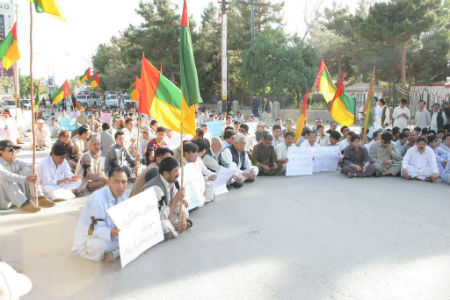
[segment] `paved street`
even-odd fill
[[[221,196],[214,202],[192,213],[194,227],[180,238],[157,245],[122,270],[118,261],[111,264],[91,262],[69,255],[77,219],[86,198],[71,200],[33,215],[4,212],[0,213],[1,258],[24,271],[33,280],[34,288],[24,299],[62,298],[76,299],[270,299],[450,299],[450,190],[448,185],[404,180],[397,178],[348,179],[337,173],[321,173],[313,176],[260,178],[254,183]]]

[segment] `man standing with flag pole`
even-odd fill
[[[363,144],[365,144],[367,140],[367,135],[369,128],[369,126],[372,126],[373,120],[372,108],[373,104],[372,100],[374,85],[376,68],[374,66],[372,71],[370,87],[369,86],[368,94],[364,108],[365,119],[364,128]]]

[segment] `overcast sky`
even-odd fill
[[[99,44],[107,42],[130,24],[138,25],[143,21],[135,12],[138,6],[139,0],[58,0],[61,12],[66,16],[67,22],[62,22],[47,14],[34,14],[33,49],[34,62],[33,67],[33,77],[47,77],[54,75],[57,84],[61,84],[65,79],[69,79],[82,74],[91,64],[90,59],[95,52]],[[21,56],[19,63],[19,68],[22,75],[29,75],[29,2],[25,0],[15,0],[19,7],[18,37]],[[295,32],[304,33],[304,10],[305,0],[285,0],[284,16],[287,31],[291,33]],[[193,15],[196,20],[200,21],[203,9],[211,0],[188,0],[188,15]],[[353,9],[359,0],[335,0],[336,3],[349,5]],[[325,0],[321,8],[333,5],[333,0]],[[179,3],[180,15],[182,7],[183,0],[175,0]],[[311,6],[316,0],[310,0]],[[212,2],[217,4],[218,0]]]

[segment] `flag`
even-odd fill
[[[98,77],[97,73],[94,73],[92,76],[91,80],[89,82],[92,88],[100,87],[101,86],[100,81]]]
[[[364,126],[364,131],[365,135],[367,133],[369,128],[373,126],[373,117],[374,115],[372,111],[373,109],[373,93],[375,77],[375,66],[372,71],[370,87],[369,88],[366,102],[364,108],[365,121]]]
[[[319,89],[321,93],[325,99],[327,103],[331,102],[334,97],[336,89],[336,88],[332,80],[332,78],[328,71],[323,59],[322,58],[318,73],[315,80],[315,88]]]
[[[64,99],[65,97],[70,96],[70,87],[68,81],[66,80],[60,88],[52,93],[51,95],[52,103],[51,105],[54,105],[58,103]]]
[[[131,102],[132,101],[136,101],[135,96],[136,95],[136,91],[134,85],[136,83],[132,83],[129,88],[128,91],[129,97]]]
[[[141,89],[142,91],[142,82],[140,78],[136,76],[136,79],[133,85],[135,90],[135,97],[134,95],[135,101],[140,101],[141,98],[140,93]]]
[[[302,103],[302,108],[300,112],[300,116],[298,118],[296,127],[294,143],[296,143],[301,136],[303,131],[306,120],[306,113],[308,100],[309,94],[309,87],[308,87]]]
[[[8,70],[20,57],[20,54],[18,46],[17,35],[17,21],[13,26],[11,30],[6,37],[5,40],[0,43],[0,59],[2,59],[2,63],[4,67]]]
[[[150,61],[143,57],[141,76],[141,87],[136,89],[140,92],[139,105],[139,112],[151,115],[162,126],[180,133],[181,115],[183,109],[183,133],[194,135],[196,134],[195,110],[189,110],[187,103],[179,88],[177,87],[152,65]]]
[[[74,100],[75,104],[79,110],[85,111],[85,107],[81,105],[77,99],[75,97]]]
[[[333,119],[337,122],[343,126],[350,126],[354,124],[355,114],[355,99],[346,93],[344,89],[344,75],[341,79],[337,89],[333,98],[329,106],[329,111]]]
[[[91,70],[89,67],[81,77],[80,75],[80,80],[81,82],[86,81],[90,81],[91,79]]]
[[[39,110],[40,102],[40,81],[38,81],[37,89],[34,103],[35,111],[36,114]]]
[[[181,88],[184,98],[189,108],[193,106],[198,104],[203,103],[200,93],[198,77],[195,63],[193,50],[188,20],[186,0],[184,0],[184,4],[181,22],[180,41],[180,51],[179,55],[180,59],[180,66]],[[193,109],[195,112],[195,107]]]
[[[56,16],[57,18],[62,20],[65,21],[65,19],[60,12],[57,3],[56,5],[56,0],[33,0],[35,7],[36,12],[41,13],[45,12],[46,13]]]

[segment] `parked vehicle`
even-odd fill
[[[22,108],[32,109],[31,108],[31,103],[30,99],[20,99],[19,101],[21,109]]]

